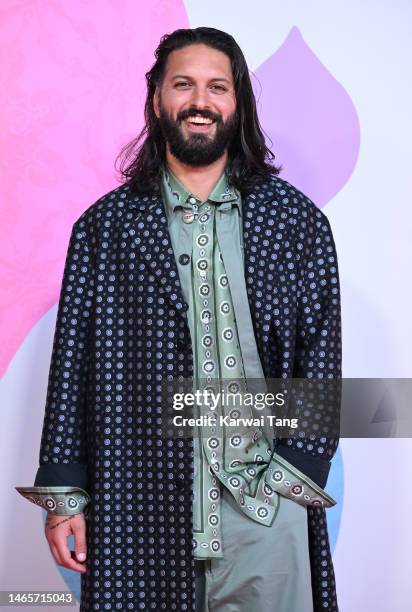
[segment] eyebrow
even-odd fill
[[[210,81],[223,81],[230,84],[231,82],[230,80],[224,77],[213,77],[215,78],[211,78]],[[172,78],[172,80],[180,78],[185,79],[192,80],[192,78],[190,76],[186,75],[174,75]]]

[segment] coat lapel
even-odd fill
[[[187,320],[184,298],[170,236],[165,209],[161,196],[136,196],[129,199],[129,207],[133,213],[133,218],[125,224],[125,229],[131,239],[132,247],[140,259],[145,262],[148,270],[152,273],[166,297],[183,318]]]

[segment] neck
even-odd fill
[[[226,150],[222,157],[207,166],[194,167],[183,163],[170,153],[168,145],[166,148],[166,161],[173,174],[178,178],[180,182],[202,201],[206,200],[209,195],[218,181],[226,166],[228,155]]]

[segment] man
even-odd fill
[[[307,197],[279,177],[261,131],[245,58],[232,36],[211,28],[177,31],[161,38],[153,68],[147,74],[146,124],[139,137],[123,151],[125,184],[110,192],[86,210],[74,224],[67,257],[58,312],[38,470],[34,488],[18,489],[27,497],[47,508],[46,535],[56,562],[81,573],[81,610],[125,609],[306,612],[338,609],[324,510],[336,502],[323,491],[338,439],[317,437],[303,419],[297,436],[271,441],[261,428],[249,427],[224,439],[199,430],[190,438],[165,438],[162,426],[164,382],[181,379],[206,382],[274,378],[339,378],[341,365],[340,304],[336,253],[328,219]],[[71,558],[66,535],[75,533],[75,551]],[[315,412],[315,419],[326,421],[329,415]],[[146,138],[136,153],[136,146],[144,134]]]

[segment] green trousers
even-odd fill
[[[241,513],[229,492],[222,488],[222,534],[224,559],[196,560],[196,612],[313,612],[313,605],[308,538],[307,513],[306,508],[280,495],[278,512],[272,525],[268,527],[254,521]]]

